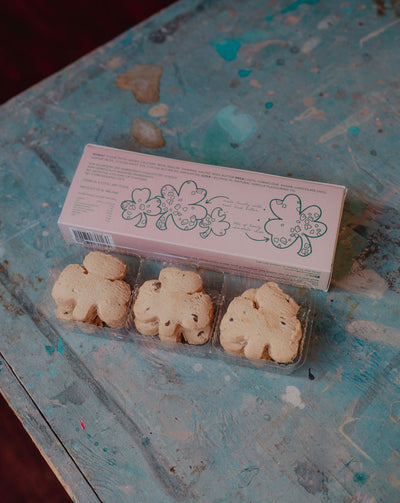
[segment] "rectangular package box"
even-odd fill
[[[185,261],[198,266],[244,276],[269,279],[281,283],[311,287],[324,290],[329,288],[346,189],[341,186],[295,179],[255,172],[177,160],[95,145],[87,145],[77,168],[58,222],[61,232],[67,242],[171,261]]]

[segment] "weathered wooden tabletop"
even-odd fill
[[[2,392],[76,502],[140,502],[202,501],[207,502],[299,502],[333,501],[392,502],[400,500],[400,324],[399,316],[400,172],[400,20],[390,8],[380,17],[372,1],[287,0],[266,2],[261,0],[183,0],[3,105],[0,110],[0,314],[0,384]],[[156,345],[145,347],[128,338],[69,330],[49,317],[44,306],[50,270],[74,253],[63,241],[56,222],[81,153],[88,142],[158,155],[345,185],[348,191],[330,291],[316,293],[316,312],[308,359],[303,367],[288,376],[199,356],[164,351]],[[159,105],[138,103],[132,93],[116,86],[116,77],[137,64],[155,64],[163,66]],[[135,116],[151,121],[161,129],[166,145],[158,150],[146,149],[129,133]]]

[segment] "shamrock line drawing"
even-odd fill
[[[327,225],[319,220],[322,215],[322,211],[320,207],[316,205],[312,205],[302,210],[302,203],[300,198],[295,194],[289,194],[283,199],[275,199],[270,201],[270,208],[272,212],[277,218],[269,219],[264,226],[265,231],[271,236],[271,242],[276,248],[283,249],[290,247],[298,240],[300,241],[300,248],[297,254],[302,257],[306,257],[312,253],[311,239],[323,236],[327,230]]]
[[[176,226],[180,229],[185,231],[194,229],[199,221],[203,219],[207,214],[205,207],[199,204],[205,197],[207,193],[205,189],[199,188],[194,181],[187,181],[183,183],[178,192],[173,186],[168,184],[163,186],[161,190],[161,215],[156,223],[156,227],[161,230],[166,230],[168,218],[171,218]]]
[[[224,236],[230,227],[230,223],[226,219],[226,213],[218,206],[215,200],[222,198],[230,199],[225,196],[216,196],[207,200],[207,191],[197,186],[196,182],[187,179],[178,189],[168,183],[160,189],[160,195],[152,196],[149,188],[136,188],[132,191],[130,200],[124,200],[121,204],[123,220],[136,220],[135,227],[145,228],[148,223],[148,217],[158,217],[155,223],[158,230],[163,231],[168,229],[167,223],[170,222],[179,229],[185,231],[191,231],[198,226],[205,230],[199,233],[204,239],[211,235]]]
[[[147,216],[154,216],[160,214],[160,201],[158,197],[151,198],[151,191],[146,188],[141,189],[137,188],[132,191],[131,196],[131,200],[126,200],[121,203],[121,208],[123,209],[122,218],[126,220],[131,220],[138,219],[138,222],[134,224],[137,227],[145,227],[147,224]]]
[[[211,214],[207,214],[207,216],[200,221],[199,226],[206,229],[206,230],[200,233],[200,236],[205,239],[212,233],[217,236],[221,236],[225,235],[227,231],[230,227],[230,223],[226,221],[226,215],[220,207],[217,207],[212,210]]]

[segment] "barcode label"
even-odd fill
[[[108,247],[114,247],[114,243],[111,234],[106,234],[88,231],[77,229],[71,229],[72,234],[75,241],[80,244],[85,244],[83,243],[89,244],[100,245]]]

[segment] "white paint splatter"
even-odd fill
[[[226,382],[229,382],[231,379],[232,378],[228,375],[225,375],[224,378]]]
[[[249,82],[252,87],[260,89],[262,88],[262,84],[256,79],[251,79],[250,82]]]
[[[127,485],[123,486],[118,486],[116,487],[128,496],[132,496],[130,495],[135,494],[135,492],[137,489],[136,485]]]
[[[392,421],[396,423],[399,423],[400,421],[400,406],[399,408],[400,401],[396,400],[397,401],[392,402],[390,406],[390,411],[389,416]]]
[[[322,119],[325,117],[325,113],[321,110],[313,106],[311,106],[299,115],[289,122],[292,124],[295,122],[306,120],[312,118],[318,119]]]
[[[397,489],[400,489],[400,481],[395,474],[392,474],[388,476],[389,484],[390,482],[391,486]]]
[[[201,371],[203,367],[202,368],[202,364],[198,363],[196,363],[193,367],[193,369],[197,372]]]
[[[319,44],[321,41],[322,40],[318,37],[312,37],[304,43],[301,49],[301,52],[309,56],[310,56],[312,50],[316,48]]]
[[[106,66],[111,69],[115,69],[119,67],[123,64],[123,60],[122,57],[118,56],[112,58],[106,62]]]
[[[376,503],[376,501],[375,497],[360,491],[356,491],[355,495],[353,496],[352,500],[359,503]]]
[[[382,299],[388,288],[386,281],[373,270],[369,269],[362,269],[358,263],[355,263],[351,269],[350,274],[339,280],[333,280],[334,285],[346,291],[373,299]]]
[[[159,103],[149,109],[148,114],[152,117],[163,117],[167,115],[169,110],[168,106],[167,105],[163,103]]]
[[[336,23],[339,18],[339,17],[333,14],[331,15],[330,15],[321,20],[317,25],[317,29],[319,30],[323,30],[327,29]]]
[[[330,371],[328,371],[325,377],[330,380],[326,386],[322,391],[322,393],[326,392],[332,386],[333,382],[342,382],[342,378],[343,370],[342,366],[339,366],[336,370],[336,374],[332,375]]]
[[[246,59],[246,62],[249,66],[252,62],[254,55],[267,47],[278,44],[282,47],[291,43],[287,41],[282,39],[277,39],[275,40],[264,40],[254,43],[244,44],[241,49],[242,53]]]
[[[7,238],[4,242],[5,243],[6,243],[12,240],[16,237],[39,225],[40,225],[40,221],[36,220],[38,221],[34,221],[28,225],[17,232],[18,233],[13,234]]]
[[[395,347],[400,347],[400,332],[398,329],[379,323],[369,320],[355,320],[346,325],[346,330],[353,335],[361,339],[386,344]]]
[[[283,401],[284,401],[292,405],[301,409],[305,409],[305,404],[302,400],[300,391],[297,387],[293,386],[287,386],[285,392],[282,396]]]
[[[147,148],[161,148],[165,146],[165,141],[161,130],[153,122],[140,118],[142,117],[137,117],[132,121],[131,135],[140,143]]]
[[[382,33],[391,27],[399,23],[400,23],[400,19],[398,19],[384,26],[380,29],[373,32],[372,32],[361,39],[359,43],[360,47],[363,47],[364,43],[373,38],[380,35]]]
[[[359,420],[359,418],[355,418],[351,417],[345,420],[339,428],[339,431],[354,448],[370,461],[373,461],[373,459],[360,447],[344,432],[344,427],[348,424]]]
[[[374,115],[374,111],[367,111],[363,116],[358,111],[353,114],[326,133],[318,138],[317,143],[324,143],[331,140],[336,137],[346,133],[350,127],[359,126],[363,123],[369,121]]]

